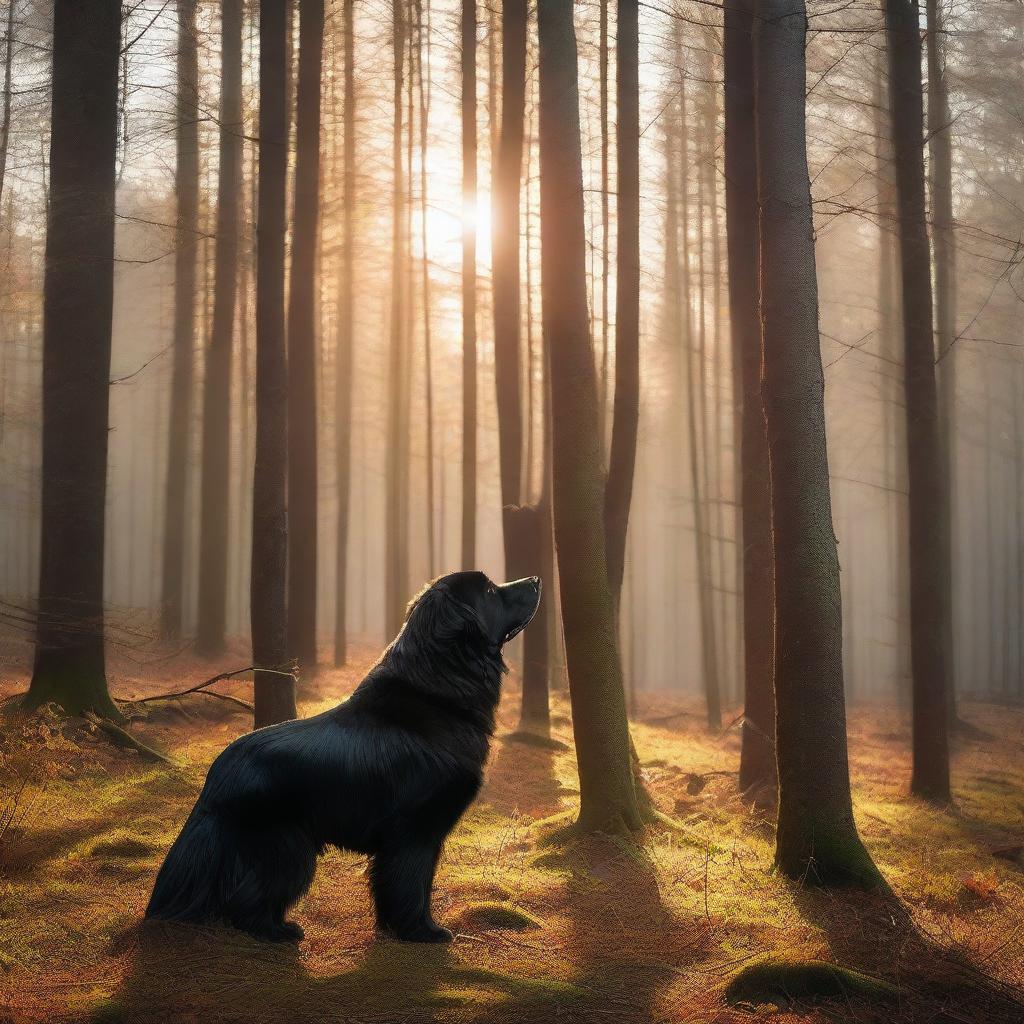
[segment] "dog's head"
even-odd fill
[[[484,648],[497,652],[528,625],[538,608],[541,594],[541,580],[536,576],[501,584],[494,583],[482,571],[462,571],[441,577],[431,583],[410,603],[403,632],[409,632],[421,640],[432,640],[444,643],[462,642],[477,648]]]
[[[541,594],[541,581],[537,576],[496,585],[481,571],[463,571],[441,577],[426,586],[409,605],[404,626],[390,649],[393,657],[401,659],[403,673],[410,677],[416,677],[423,686],[474,690],[481,684],[497,698],[497,685],[504,667],[501,648],[526,627],[537,611]]]

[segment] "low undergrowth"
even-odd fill
[[[900,712],[879,706],[852,709],[850,742],[857,818],[866,844],[900,900],[822,893],[792,883],[772,872],[772,814],[735,794],[738,735],[706,735],[694,708],[666,698],[644,704],[633,730],[646,784],[660,815],[635,844],[610,836],[544,843],[554,829],[570,822],[579,798],[566,700],[555,695],[551,743],[497,742],[483,795],[451,838],[436,884],[435,914],[457,934],[447,949],[376,942],[362,858],[335,851],[324,857],[313,888],[294,913],[308,937],[298,949],[262,945],[227,929],[140,925],[156,869],[194,800],[211,758],[250,724],[243,708],[202,697],[152,705],[130,727],[143,741],[169,754],[173,764],[154,763],[114,746],[86,721],[66,721],[46,709],[31,717],[6,714],[0,740],[0,1021],[202,1022],[353,1021],[363,1022],[742,1021],[757,1013],[782,1021],[1020,1021],[1014,986],[1024,984],[1024,870],[1011,852],[1024,838],[1024,712],[966,704],[962,712],[978,731],[955,739],[955,808],[941,811],[907,797],[909,730]],[[222,668],[178,658],[144,679],[117,665],[111,684],[116,696],[137,697],[183,687]],[[332,704],[354,686],[374,652],[366,651],[354,669],[324,672],[300,702],[304,716]],[[502,712],[500,734],[514,733],[518,707],[512,682]],[[25,689],[26,676],[12,672],[3,679],[2,695]],[[234,679],[222,689],[246,698],[247,683]],[[879,987],[848,990],[851,977]]]

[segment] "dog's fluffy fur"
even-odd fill
[[[539,603],[540,582],[536,577],[496,587],[481,573],[463,571],[435,580],[411,603],[404,627],[347,702],[318,716],[257,730],[231,743],[212,764],[200,797],[160,869],[146,917],[193,922],[223,921],[264,939],[298,941],[303,931],[284,915],[312,883],[318,854],[329,844],[371,856],[370,883],[380,932],[405,940],[446,941],[452,936],[431,918],[431,892],[436,865],[444,840],[478,792],[488,751],[504,665],[500,647],[529,623]]]

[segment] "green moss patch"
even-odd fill
[[[156,845],[125,830],[118,830],[104,836],[92,843],[88,850],[89,854],[94,857],[119,858],[133,858],[146,857],[158,851]]]
[[[859,998],[874,1000],[890,1000],[898,995],[898,989],[888,982],[820,960],[793,961],[781,958],[768,958],[745,968],[733,977],[726,989],[726,1001],[731,1004],[751,1006]]]
[[[459,916],[456,923],[459,930],[486,930],[491,929],[521,931],[542,928],[543,921],[510,903],[494,901],[482,901],[468,905]]]

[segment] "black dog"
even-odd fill
[[[146,917],[195,922],[224,921],[263,939],[299,941],[304,933],[284,915],[312,883],[317,857],[328,844],[371,856],[370,883],[380,932],[403,940],[449,942],[452,933],[433,922],[430,897],[436,865],[444,840],[480,789],[504,669],[500,648],[528,624],[539,605],[541,585],[537,577],[496,586],[481,572],[459,572],[434,581],[411,604],[403,628],[347,702],[318,716],[257,730],[234,741],[214,760],[199,798],[159,872]]]

